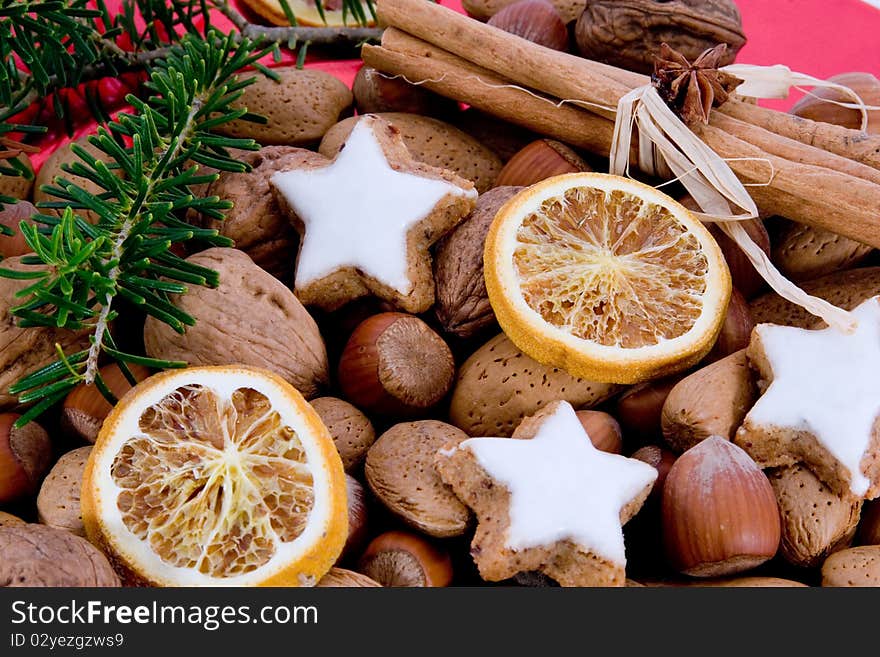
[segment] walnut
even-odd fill
[[[52,362],[57,359],[56,342],[68,354],[88,347],[89,330],[74,331],[45,327],[34,327],[22,328],[17,326],[16,319],[11,312],[11,308],[21,303],[21,299],[15,297],[15,293],[34,282],[30,280],[19,280],[0,278],[0,410],[12,410],[18,405],[16,396],[9,394],[9,387],[24,376]],[[12,257],[3,260],[2,267],[18,271],[38,271],[40,266],[22,265],[20,257]]]
[[[238,154],[238,159],[251,165],[252,171],[245,173],[220,172],[217,180],[206,186],[202,196],[216,196],[233,202],[233,207],[226,212],[223,220],[204,220],[200,222],[204,227],[218,229],[221,234],[234,240],[236,248],[244,251],[263,269],[283,280],[291,277],[297,250],[297,234],[287,217],[279,208],[269,185],[269,178],[275,173],[285,169],[289,154],[299,152],[297,148],[285,146],[269,146],[254,152],[242,151]]]
[[[435,313],[444,331],[462,338],[469,338],[494,324],[495,317],[489,302],[483,274],[483,252],[485,240],[494,217],[499,208],[523,188],[507,186],[493,189],[480,196],[473,213],[439,242],[434,259],[434,273],[436,292]]]
[[[116,587],[120,585],[119,580],[105,556],[86,540],[67,531],[37,524],[19,524],[0,528],[0,587],[33,587],[37,586],[56,587]]]
[[[585,57],[649,75],[653,69],[654,57],[664,42],[693,62],[704,51],[724,42],[728,47],[726,57],[719,65],[731,64],[745,42],[739,10],[732,0],[587,0],[585,8],[576,25],[575,33],[579,51]]]
[[[192,365],[221,365],[240,364],[267,369],[276,373],[296,387],[307,399],[315,396],[329,380],[327,353],[316,323],[289,288],[256,265],[243,251],[229,248],[212,248],[189,257],[187,261],[217,271],[221,277],[218,288],[191,286],[186,294],[172,296],[173,304],[196,319],[196,324],[180,334],[164,323],[152,317],[147,319],[144,330],[144,341],[147,354],[155,358],[184,361]]]

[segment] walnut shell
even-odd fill
[[[795,565],[806,567],[818,566],[831,553],[848,545],[856,530],[859,520],[862,501],[849,495],[842,496],[832,491],[804,466],[800,464],[772,469],[767,471],[780,511],[782,523],[781,553],[786,560]]]
[[[18,404],[17,397],[8,393],[9,386],[24,376],[56,360],[58,356],[54,345],[58,343],[67,354],[88,348],[89,330],[74,331],[44,327],[19,328],[9,309],[21,303],[22,299],[16,298],[14,294],[34,281],[0,278],[0,411],[14,409]],[[22,265],[20,257],[12,257],[3,260],[2,267],[18,271],[38,271],[42,266]]]
[[[244,152],[237,158],[253,167],[249,173],[220,172],[217,180],[207,185],[203,195],[210,196],[214,195],[233,202],[233,208],[227,211],[223,220],[209,220],[200,222],[204,227],[217,229],[221,234],[235,241],[235,248],[245,251],[257,265],[279,278],[284,279],[292,275],[297,250],[298,236],[286,215],[279,207],[268,182],[272,175],[289,167],[288,162],[290,154],[300,152],[298,148],[286,146],[269,146],[254,152]]]
[[[36,524],[19,525],[0,527],[0,586],[25,587],[120,587],[119,579],[105,556],[89,542],[82,538],[63,530]]]
[[[367,455],[365,470],[366,482],[372,492],[390,511],[412,527],[428,535],[441,538],[462,535],[468,527],[471,512],[442,481],[434,468],[434,460],[437,450],[447,445],[458,444],[467,439],[467,434],[448,424],[433,420],[399,423],[388,429],[372,446]]]
[[[321,397],[311,401],[311,404],[329,431],[342,460],[346,472],[350,472],[361,464],[366,457],[367,451],[375,441],[376,437],[375,431],[368,417],[347,401],[333,397]]]
[[[522,187],[497,187],[481,195],[472,214],[439,242],[434,256],[434,273],[436,296],[435,314],[445,332],[467,339],[494,323],[495,317],[488,298],[483,271],[483,252],[486,237],[495,215],[506,202],[520,191]]]
[[[173,304],[196,319],[196,324],[180,334],[159,320],[149,317],[144,326],[144,343],[147,354],[154,358],[184,361],[192,365],[217,365],[240,364],[264,368],[276,373],[296,387],[307,398],[314,397],[329,379],[326,349],[316,323],[292,292],[279,281],[256,265],[244,251],[228,248],[213,248],[191,256],[186,261],[220,272],[220,284],[216,289],[192,285],[186,294],[172,296]]]
[[[731,64],[746,41],[738,8],[732,0],[587,0],[574,31],[578,47],[584,57],[645,74],[653,73],[654,57],[663,42],[681,53],[692,62],[704,51],[724,42],[729,46],[722,65]]]
[[[586,408],[600,403],[620,390],[617,385],[576,378],[558,368],[543,365],[523,353],[502,333],[490,340],[465,361],[458,374],[450,406],[450,422],[472,436],[510,436],[525,416],[531,415],[553,401],[565,400],[577,408]]]
[[[65,530],[80,536],[85,536],[80,505],[80,494],[85,469],[92,447],[90,445],[75,449],[62,455],[43,481],[37,500],[38,519],[43,524]]]

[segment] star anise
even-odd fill
[[[713,106],[718,107],[726,101],[731,93],[743,80],[721,70],[717,67],[723,59],[727,48],[727,44],[721,44],[705,51],[691,64],[685,56],[663,43],[659,55],[655,59],[652,82],[661,96],[686,124],[692,124],[697,122],[708,123],[710,112]]]

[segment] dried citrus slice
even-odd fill
[[[341,460],[320,417],[294,388],[272,372],[230,366],[193,368],[157,374],[134,387],[119,402],[104,423],[87,464],[82,491],[83,520],[88,538],[104,549],[125,576],[135,583],[165,586],[276,586],[312,585],[327,572],[339,556],[347,535],[346,485]]]
[[[520,349],[541,363],[557,366],[578,377],[614,383],[631,383],[680,370],[694,364],[710,350],[720,329],[731,292],[730,276],[723,255],[706,228],[686,208],[652,187],[622,177],[592,173],[575,173],[550,178],[520,192],[498,211],[487,238],[484,255],[485,275],[490,302],[503,330]]]
[[[358,19],[349,12],[343,12],[343,0],[324,0],[322,5],[324,12],[323,20],[314,0],[288,0],[289,5],[299,26],[306,26],[355,27],[359,26]],[[277,26],[287,26],[291,25],[279,0],[243,0],[245,4],[253,11]],[[367,2],[362,0],[361,4],[365,17],[372,18]],[[373,25],[374,21],[370,21],[368,25]]]

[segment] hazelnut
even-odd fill
[[[633,458],[642,461],[657,469],[658,475],[653,485],[649,499],[659,501],[662,496],[663,487],[670,470],[677,458],[675,454],[671,451],[655,445],[648,445],[639,449],[630,456]]]
[[[863,545],[880,545],[880,499],[865,502],[862,509],[860,521],[858,529],[858,542]]]
[[[548,139],[540,139],[527,145],[519,151],[507,162],[498,175],[494,183],[494,187],[511,186],[528,186],[557,175],[587,171],[591,171],[591,167],[576,153],[569,147],[557,141]]]
[[[402,313],[393,312],[378,314],[362,322],[351,335],[340,358],[338,373],[340,387],[347,400],[368,412],[386,416],[407,417],[422,414],[440,402],[451,387],[455,371],[453,356],[447,344],[422,319]]]
[[[569,34],[565,23],[556,7],[546,0],[520,0],[505,7],[491,17],[488,21],[490,25],[538,44],[554,50],[564,51],[568,50],[569,42]]]
[[[343,400],[332,397],[321,397],[310,402],[329,431],[342,460],[346,472],[350,472],[362,464],[369,448],[374,442],[376,438],[375,432],[371,422],[360,410]]]
[[[66,397],[62,407],[60,423],[63,431],[70,436],[94,444],[104,420],[113,408],[96,386],[80,383]],[[100,375],[114,396],[121,398],[132,386],[116,362],[100,368]],[[138,383],[150,376],[150,370],[141,365],[129,364],[129,369]]]
[[[839,106],[819,99],[830,99],[838,102],[853,103],[854,99],[833,88],[817,88],[812,91],[813,96],[804,96],[789,110],[794,115],[814,121],[829,123],[856,130],[861,129],[862,113],[858,110]],[[828,81],[850,88],[858,94],[867,106],[880,106],[880,80],[872,74],[864,72],[848,72],[829,77]],[[869,109],[867,133],[872,134],[880,133],[880,111]]]
[[[0,204],[0,224],[12,230],[15,234],[11,236],[0,234],[0,255],[4,258],[26,254],[32,251],[25,241],[19,227],[21,222],[33,223],[30,218],[39,211],[29,201],[20,201],[13,204]]]
[[[345,474],[348,506],[348,535],[339,560],[339,562],[360,551],[367,538],[367,513],[366,496],[364,488],[359,481],[350,475]]]
[[[609,414],[601,411],[581,410],[576,412],[577,416],[593,444],[598,450],[621,455],[623,446],[622,432],[619,423]]]
[[[753,298],[766,287],[766,283],[745,254],[738,245],[715,225],[710,225],[710,232],[717,242],[728,265],[733,286],[747,299]],[[762,219],[758,218],[741,222],[742,226],[757,246],[769,256],[770,252],[770,239]]]
[[[44,429],[33,421],[21,428],[15,428],[14,424],[22,416],[12,413],[0,414],[0,504],[7,503],[36,492],[51,463],[52,446],[48,435]]]
[[[377,537],[369,544],[360,561],[358,571],[386,587],[445,587],[451,583],[453,574],[451,559],[448,553],[418,535],[402,531],[389,531]]]
[[[434,115],[448,113],[456,107],[454,102],[433,93],[422,87],[411,84],[402,78],[384,74],[368,66],[362,66],[354,78],[352,88],[355,104],[359,114],[394,112],[402,112],[423,115]]]
[[[752,318],[749,306],[742,294],[735,288],[733,288],[724,321],[715,344],[705,360],[706,364],[725,357],[748,346],[755,323]]]
[[[721,437],[713,436],[703,441],[680,456],[670,469],[663,488],[662,507],[663,536],[667,557],[673,568],[682,573],[697,577],[717,577],[749,570],[772,558],[777,552],[781,535],[779,511],[771,483],[745,451]]]
[[[664,403],[670,392],[682,377],[676,376],[638,384],[630,388],[619,397],[615,405],[614,416],[619,422],[626,436],[637,444],[648,443],[661,436],[661,414]]]

